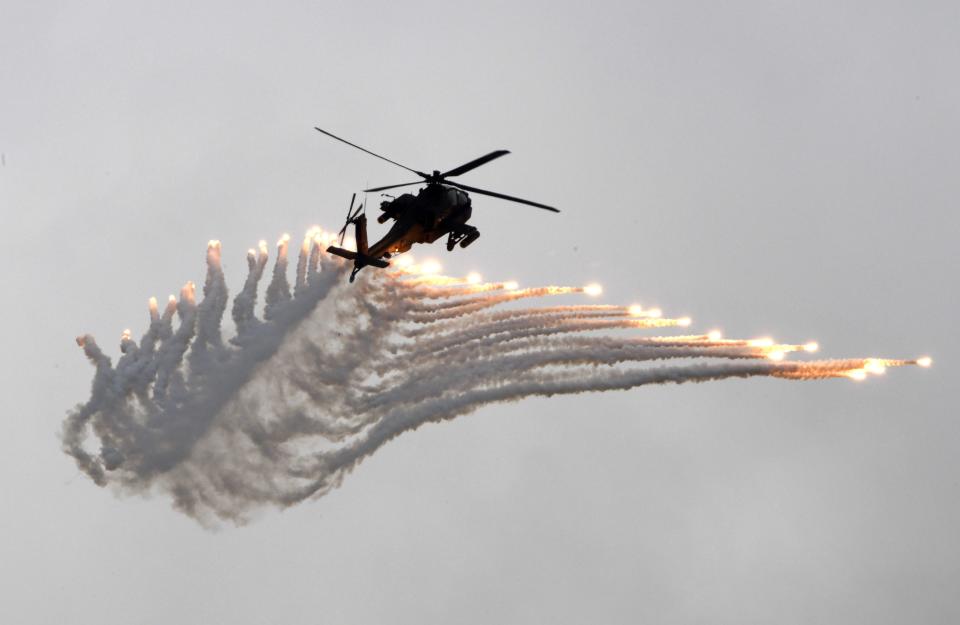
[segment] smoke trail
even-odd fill
[[[258,287],[268,260],[268,253],[266,241],[260,240],[257,251],[251,248],[247,254],[248,274],[241,291],[234,299],[232,311],[232,317],[237,328],[238,334],[243,334],[251,324],[255,324],[257,321],[254,315],[254,309],[256,304]]]
[[[284,234],[277,243],[277,259],[274,268],[272,279],[266,291],[266,306],[264,315],[267,319],[271,319],[275,310],[284,303],[291,299],[290,287],[287,279],[288,247],[290,238],[289,234]]]
[[[480,389],[455,395],[424,400],[409,408],[392,411],[388,419],[380,419],[361,437],[352,443],[334,451],[318,453],[311,462],[296,473],[297,477],[317,476],[313,481],[287,494],[279,503],[283,505],[300,501],[312,495],[323,494],[339,484],[345,474],[388,441],[407,431],[413,430],[426,423],[448,420],[468,413],[485,404],[512,401],[534,396],[552,397],[556,395],[628,389],[650,384],[700,382],[761,376],[811,380],[835,377],[865,361],[861,359],[806,363],[698,364],[676,367],[663,367],[650,370],[616,371],[585,377],[566,378],[546,376],[533,380],[525,380],[511,384]]]
[[[226,521],[243,523],[264,506],[288,506],[331,490],[361,461],[394,437],[428,423],[446,421],[490,403],[516,401],[529,397],[628,389],[649,384],[696,382],[760,376],[797,380],[845,377],[860,379],[891,367],[930,362],[870,358],[779,363],[788,352],[812,351],[811,345],[778,344],[771,339],[721,339],[719,335],[615,336],[595,333],[612,330],[639,332],[688,325],[689,320],[662,318],[658,311],[604,304],[509,307],[523,299],[598,292],[598,288],[559,286],[518,289],[515,284],[424,274],[434,267],[397,265],[386,271],[365,270],[353,286],[345,282],[346,265],[324,251],[327,236],[312,228],[299,249],[292,292],[287,277],[288,235],[279,241],[262,317],[256,315],[256,301],[269,256],[264,242],[247,253],[247,277],[231,304],[237,334],[224,341],[221,325],[229,301],[219,242],[211,241],[207,249],[207,272],[199,304],[191,282],[161,312],[155,299],[149,301],[149,324],[138,345],[128,330],[123,333],[116,367],[89,335],[76,340],[95,369],[89,400],[69,412],[62,429],[62,448],[95,483],[125,493],[163,492],[183,511],[206,525]]]

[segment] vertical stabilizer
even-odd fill
[[[355,237],[357,246],[357,250],[359,254],[366,256],[369,250],[368,245],[366,223],[366,218],[365,214],[362,214],[354,220],[355,230]]]

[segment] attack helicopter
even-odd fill
[[[531,206],[558,213],[556,208],[516,197],[472,187],[448,179],[461,175],[509,153],[507,150],[497,150],[442,173],[438,169],[429,174],[413,169],[359,146],[320,128],[314,128],[321,133],[419,176],[422,180],[367,189],[363,193],[375,193],[406,186],[427,184],[415,194],[406,193],[391,199],[381,202],[378,222],[382,224],[392,219],[394,223],[385,236],[370,247],[368,243],[365,211],[362,204],[354,211],[355,194],[348,209],[346,221],[340,232],[340,246],[329,246],[327,252],[355,261],[349,282],[354,282],[357,273],[366,266],[385,268],[389,266],[388,258],[407,251],[416,243],[432,243],[445,235],[447,251],[452,251],[458,244],[463,249],[477,240],[481,234],[477,228],[467,223],[472,213],[472,202],[467,192],[490,196]],[[351,224],[355,227],[356,251],[342,248],[346,231]]]

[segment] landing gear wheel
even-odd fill
[[[480,232],[474,228],[460,242],[460,247],[465,248],[471,244],[475,241],[480,237]]]

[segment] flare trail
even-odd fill
[[[190,282],[160,310],[155,298],[149,300],[149,326],[138,343],[127,330],[122,334],[116,366],[89,334],[76,339],[95,368],[90,399],[69,412],[62,428],[63,449],[94,482],[125,492],[160,492],[170,496],[176,507],[204,523],[244,522],[260,507],[291,505],[333,489],[362,460],[392,438],[426,423],[448,420],[494,402],[516,401],[528,397],[628,389],[649,384],[699,382],[760,376],[796,380],[849,377],[856,380],[903,364],[929,365],[929,359],[901,360],[870,358],[786,362],[787,353],[815,351],[816,344],[779,344],[770,339],[722,339],[718,333],[639,337],[626,332],[689,326],[689,318],[664,318],[658,309],[599,304],[567,304],[519,308],[520,300],[598,294],[600,287],[553,286],[521,289],[514,283],[435,275],[435,265],[411,265],[408,255],[385,271],[365,271],[354,285],[346,283],[347,265],[324,251],[330,236],[315,228],[308,232],[299,251],[292,290],[287,275],[290,236],[281,237],[260,316],[256,305],[269,257],[265,241],[247,253],[248,276],[231,304],[232,335],[225,340],[221,324],[229,304],[219,241],[207,244],[207,272],[199,302]]]

